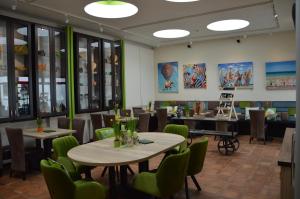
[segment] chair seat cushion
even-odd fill
[[[133,186],[135,189],[145,193],[159,197],[161,196],[161,194],[157,186],[156,175],[155,173],[143,172],[142,172],[135,177],[133,181]]]

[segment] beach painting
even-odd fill
[[[234,88],[234,87],[238,88],[249,89],[253,89],[253,62],[242,62],[238,63],[233,63],[219,64],[218,66],[219,74],[220,88]]]
[[[159,63],[158,66],[158,82],[159,92],[164,93],[178,93],[178,62],[168,62],[164,63]]]
[[[207,88],[207,83],[206,68],[206,64],[204,63],[200,63],[202,64],[189,64],[183,65],[183,72],[184,84],[184,88],[198,88],[203,89]]]
[[[296,61],[285,61],[281,62],[267,62],[266,65],[266,89],[271,90],[291,90],[296,89]]]

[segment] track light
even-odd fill
[[[100,23],[99,25],[99,29],[100,33],[103,33],[104,31],[104,29]]]
[[[66,13],[65,18],[65,23],[68,24],[69,22],[69,17]]]
[[[14,12],[17,8],[17,0],[14,0],[12,5],[11,8]]]

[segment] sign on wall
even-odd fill
[[[296,61],[285,61],[281,62],[267,62],[266,65],[266,89],[271,90],[282,90],[280,89],[291,90],[296,89]]]
[[[218,64],[220,88],[230,88],[237,87],[235,88],[253,89],[253,62],[242,62],[240,63],[236,63]]]
[[[169,62],[165,63],[159,63],[158,66],[158,80],[159,92],[164,93],[178,93],[178,62]]]
[[[204,63],[200,63],[202,64],[189,64],[183,65],[183,72],[184,88],[207,88],[207,83],[206,68],[206,64]]]

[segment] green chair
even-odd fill
[[[206,137],[200,141],[189,146],[190,152],[190,157],[187,171],[187,175],[185,178],[185,184],[186,198],[189,199],[188,184],[187,177],[190,176],[196,186],[198,191],[201,191],[201,188],[195,177],[195,175],[201,172],[202,171],[205,158],[207,150],[208,144],[208,138]]]
[[[112,128],[100,128],[102,129],[97,129],[95,132],[96,140],[101,140],[111,138],[115,136],[114,133],[114,129]],[[105,167],[101,175],[101,177],[104,177],[105,174],[108,168],[109,167]],[[134,175],[134,173],[132,169],[128,166],[127,168],[132,175]],[[116,168],[117,178],[119,178],[119,170],[117,166]]]
[[[250,101],[241,101],[239,102],[239,106],[241,109],[245,109],[247,107],[251,107],[251,105]]]
[[[187,139],[192,136],[189,136],[189,130],[187,125],[167,124],[162,132],[169,133],[180,135]],[[186,141],[178,147],[170,151],[173,153],[177,151],[184,150],[187,146],[188,142]],[[192,140],[188,143],[191,144]]]
[[[94,181],[89,181],[81,180],[73,181],[68,174],[64,167],[59,164],[49,160],[41,160],[40,164],[42,173],[45,179],[51,198],[52,199],[82,199],[86,198],[93,199],[104,199],[106,196],[106,190],[104,186]]]
[[[186,175],[190,154],[190,149],[186,148],[182,153],[174,154],[167,156],[162,162],[155,173],[148,172],[144,172],[137,174],[133,180],[133,188],[137,190],[156,197],[162,198],[166,198],[171,197],[176,193],[181,190],[184,184],[184,179]]]
[[[296,108],[288,108],[288,116],[294,116],[296,113]]]
[[[79,146],[79,144],[77,140],[74,136],[63,136],[65,137],[60,137],[55,139],[52,141],[52,145],[54,150],[54,155],[57,159],[57,161],[64,165],[66,169],[70,169],[69,171],[76,181],[78,174],[85,173],[85,174],[87,178],[91,178],[91,171],[92,167],[84,166],[73,162],[68,158],[67,154],[69,150],[77,146]],[[75,171],[72,169],[71,164],[73,164],[75,168]]]

